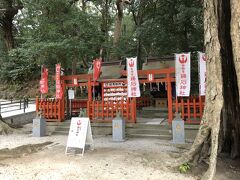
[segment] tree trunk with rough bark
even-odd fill
[[[18,10],[23,8],[23,6],[20,0],[13,1],[5,0],[1,0],[0,3],[0,10],[1,8],[0,15],[0,25],[1,31],[0,35],[2,36],[5,43],[6,47],[8,51],[14,48],[13,28],[13,20],[14,16],[18,13]]]
[[[113,47],[116,48],[117,48],[119,44],[122,31],[122,26],[123,14],[124,16],[123,11],[125,3],[126,4],[130,5],[132,2],[132,0],[116,0],[117,13],[115,21],[114,35],[113,42]],[[115,53],[111,53],[110,56],[111,61],[114,61],[119,59],[121,57],[118,57]]]
[[[113,43],[115,47],[116,47],[119,42],[121,34],[122,27],[123,11],[124,1],[122,0],[117,0],[116,3],[117,9],[117,13],[115,23],[114,36]]]
[[[182,155],[181,157],[175,161],[174,165],[177,166],[189,161],[200,162],[209,158],[209,167],[207,171],[203,176],[202,179],[213,179],[216,170],[217,156],[218,152],[227,152],[233,158],[239,157],[240,153],[240,107],[239,103],[240,83],[240,2],[237,0],[205,0],[204,5],[204,23],[205,43],[207,58],[207,79],[206,104],[200,128],[196,138],[190,150]]]

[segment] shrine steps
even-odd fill
[[[168,126],[156,125],[147,124],[141,123],[138,123],[134,124],[126,124],[126,137],[129,138],[156,138],[165,140],[169,140],[172,138]],[[110,123],[91,123],[92,131],[92,132],[94,136],[103,135],[111,135],[112,133],[112,124]],[[61,123],[56,123],[50,122],[52,123],[47,122],[48,130],[50,126],[53,129],[51,134],[60,135],[68,135],[70,126],[70,122],[69,120]]]
[[[127,123],[126,126],[126,138],[151,138],[165,140],[171,140],[172,138],[171,128],[167,123],[165,119],[161,124],[148,124],[145,122],[140,122],[135,124]],[[60,135],[68,135],[69,131],[70,124],[70,120],[66,120],[66,121],[60,123],[56,122],[49,122],[47,123],[47,127],[49,134]],[[91,123],[91,125],[93,136],[99,136],[97,135],[103,136],[112,135],[112,124],[110,123]],[[185,136],[187,141],[192,143],[197,133],[199,126],[200,125],[185,125]]]
[[[149,106],[151,107],[144,107],[140,110],[137,111],[137,117],[148,118],[167,118],[168,116],[168,109],[166,108],[155,107]]]

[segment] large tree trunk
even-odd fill
[[[123,13],[124,4],[131,4],[132,2],[132,0],[116,0],[117,12],[116,18],[115,21],[114,35],[113,42],[113,48],[115,48],[114,52],[115,51],[119,44],[122,31],[122,27]],[[110,58],[112,61],[117,60],[120,58],[115,52],[110,55]]]
[[[13,20],[14,16],[18,13],[18,10],[23,8],[23,6],[20,0],[13,1],[11,0],[2,0],[1,4],[0,5],[1,12],[0,13],[0,21],[1,33],[0,35],[2,35],[6,46],[8,51],[14,48],[13,28]]]
[[[236,110],[235,115],[236,117],[231,123],[233,127],[232,134],[233,141],[232,145],[231,152],[232,157],[239,157],[240,155],[240,105],[239,106],[240,98],[239,96],[240,92],[240,4],[239,0],[231,0],[230,6],[231,10],[231,25],[230,23],[231,31],[232,46],[233,58],[233,65],[235,69],[234,73],[235,79],[235,90],[234,88],[236,95],[234,98],[235,105],[234,109]]]
[[[223,151],[228,152],[231,157],[235,158],[239,156],[240,148],[240,126],[239,122],[240,110],[239,102],[240,68],[239,60],[240,46],[240,27],[239,23],[240,17],[240,2],[237,0],[205,0],[204,5],[204,28],[206,53],[208,58],[207,63],[207,81],[206,104],[200,128],[196,138],[190,150],[183,154],[181,158],[176,160],[175,165],[179,165],[186,162],[192,161],[199,162],[209,157],[209,168],[202,178],[203,179],[212,179],[215,173],[218,152]]]
[[[120,40],[121,33],[122,27],[123,11],[124,1],[122,0],[117,0],[116,3],[117,9],[117,13],[115,22],[114,37],[113,41],[114,47],[116,47]]]

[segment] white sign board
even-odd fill
[[[71,100],[75,98],[74,90],[70,90],[72,89],[68,90],[68,98]]]
[[[205,53],[200,52],[198,53],[199,55],[198,63],[199,67],[199,92],[200,96],[205,96],[206,92],[206,57]]]
[[[78,85],[78,81],[75,77],[74,80],[74,85]]]
[[[186,97],[190,95],[190,59],[190,53],[184,53],[180,54],[175,54],[175,59],[176,77],[176,95],[182,97]]]
[[[136,57],[134,58],[127,58],[127,75],[128,91],[128,97],[140,97],[140,92],[138,76],[137,71],[137,59]]]
[[[90,123],[89,118],[86,118],[74,117],[71,119],[71,123],[68,138],[66,149],[66,155],[68,151],[68,148],[77,148],[82,149],[82,155],[84,154],[85,144],[89,144],[93,145],[93,141],[91,127]]]

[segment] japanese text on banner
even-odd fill
[[[190,95],[190,53],[184,53],[180,54],[176,54],[175,56],[175,60],[176,76],[176,95],[179,96],[186,97]]]
[[[128,90],[128,97],[140,97],[140,92],[138,76],[137,71],[137,58],[127,58],[127,74]]]
[[[41,75],[40,86],[40,90],[41,94],[44,94],[48,93],[48,69],[43,66],[42,69]]]
[[[61,76],[61,66],[62,65],[58,64],[56,66],[56,99],[62,99],[63,91],[62,92],[61,82],[61,78],[60,80]]]

